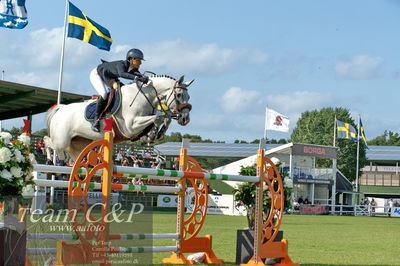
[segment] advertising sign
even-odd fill
[[[391,210],[391,217],[400,217],[400,207],[392,207]]]
[[[178,197],[174,195],[158,195],[157,200],[157,207],[177,207]]]

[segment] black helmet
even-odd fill
[[[132,58],[136,58],[139,59],[144,60],[144,56],[142,51],[138,49],[130,49],[127,54],[126,59],[129,60]]]

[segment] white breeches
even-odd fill
[[[106,99],[107,95],[107,87],[102,80],[97,71],[97,67],[90,72],[90,80],[92,84],[92,85],[98,93],[104,99]]]

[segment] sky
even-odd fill
[[[349,110],[354,120],[361,115],[367,139],[372,139],[387,130],[399,132],[400,122],[399,116],[400,48],[400,2],[393,0],[327,0],[277,1],[257,0],[251,1],[217,0],[168,0],[137,1],[127,0],[73,0],[72,3],[82,10],[86,15],[110,31],[113,41],[111,51],[107,52],[76,39],[67,38],[62,91],[89,95],[96,94],[89,80],[89,72],[100,63],[100,59],[111,60],[123,60],[129,48],[139,48],[144,52],[145,60],[141,69],[178,78],[184,74],[187,80],[195,79],[189,90],[192,105],[191,122],[184,127],[172,122],[168,133],[175,132],[187,133],[230,143],[237,139],[249,141],[263,137],[266,105],[290,118],[290,133],[268,131],[268,138],[288,138],[302,112],[328,107],[341,107]],[[0,29],[0,71],[4,71],[4,80],[53,89],[58,89],[59,70],[65,7],[65,0],[26,0],[29,24],[22,30]],[[45,114],[33,116],[33,132],[45,128]],[[2,121],[2,128],[23,127],[22,118]]]

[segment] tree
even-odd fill
[[[369,145],[394,146],[400,146],[400,137],[399,133],[393,133],[395,132],[385,130],[383,134],[373,139],[368,142]]]
[[[291,136],[291,141],[300,143],[311,144],[326,145],[333,146],[334,121],[335,115],[338,120],[349,123],[357,128],[356,124],[350,115],[349,110],[342,108],[324,108],[320,110],[307,111],[301,114],[301,116],[296,125]],[[347,139],[336,139],[336,146],[339,147],[337,159],[337,168],[351,181],[355,180],[356,172],[356,165],[357,143]],[[366,154],[364,146],[360,142],[360,152],[359,169],[362,169],[367,163]],[[328,168],[333,166],[331,160],[318,158],[316,162],[318,167]]]

